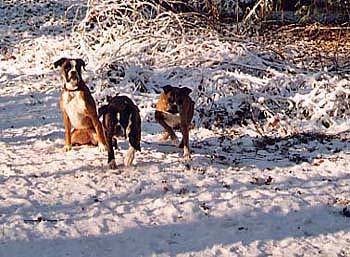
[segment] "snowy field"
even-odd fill
[[[286,61],[278,62],[266,55],[261,45],[241,39],[223,41],[211,37],[183,38],[180,45],[166,38],[138,38],[134,35],[117,35],[113,44],[106,40],[112,36],[101,33],[105,40],[93,45],[86,38],[96,32],[73,30],[73,25],[87,23],[86,13],[91,7],[82,1],[0,1],[0,257],[64,257],[167,256],[306,256],[342,257],[350,256],[350,125],[348,121],[350,85],[349,77],[296,64]],[[120,150],[116,152],[117,170],[107,169],[107,153],[101,153],[96,147],[79,146],[68,152],[63,151],[64,128],[58,100],[62,87],[58,70],[52,69],[52,63],[63,56],[80,57],[87,61],[87,70],[83,75],[99,105],[107,96],[119,92],[132,98],[142,110],[142,133],[141,152],[137,152],[133,166],[127,168],[123,166],[123,155],[127,149],[127,142],[119,142]],[[195,127],[189,134],[193,160],[184,162],[181,150],[168,143],[159,143],[162,131],[160,125],[154,122],[153,114],[160,87],[169,83],[191,87],[196,104]],[[261,110],[266,116],[262,122],[251,116],[247,123],[236,111],[247,100],[252,111]],[[280,50],[285,54],[299,54],[298,41],[293,48]],[[143,49],[150,45],[155,56]],[[288,102],[295,104],[296,109],[288,110]],[[115,74],[122,65],[122,75]],[[147,92],[138,89],[143,86],[148,88]]]

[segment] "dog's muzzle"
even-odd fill
[[[68,77],[68,81],[66,82],[78,82],[80,79],[80,77],[77,71],[73,70],[74,71],[70,71],[68,75],[69,75]]]
[[[115,134],[118,138],[123,139],[127,138],[126,137],[124,128],[118,123],[115,127]]]
[[[171,103],[173,104],[170,104],[168,112],[172,114],[176,114],[179,113],[179,109],[177,104],[175,103]]]

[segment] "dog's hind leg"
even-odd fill
[[[93,129],[74,129],[71,134],[71,141],[72,145],[86,145],[88,144],[97,145],[97,138],[96,134]]]
[[[163,142],[167,140],[170,135],[173,144],[177,145],[178,143],[178,139],[174,131],[165,121],[164,115],[160,111],[156,111],[155,114],[155,118],[158,123],[165,129],[165,134],[162,138],[161,141],[163,141]]]
[[[65,111],[61,111],[63,112],[64,125],[65,129],[64,150],[67,151],[71,150],[72,146],[72,141],[71,124],[69,118],[69,117]],[[62,106],[61,109],[63,110]]]
[[[72,143],[72,145],[89,145],[89,144],[93,145],[97,145],[97,140],[95,131],[92,129],[73,129],[71,137]]]
[[[125,155],[124,161],[124,165],[126,166],[130,166],[132,163],[134,159],[135,155],[135,148],[133,146],[129,145],[129,149],[127,151]]]
[[[170,135],[169,132],[165,131],[164,132],[164,133],[160,140],[162,142],[166,142],[168,140]]]

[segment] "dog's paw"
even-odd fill
[[[99,143],[98,146],[99,151],[102,152],[106,152],[107,150],[107,146],[101,143]]]
[[[108,164],[108,168],[112,169],[116,169],[117,167],[117,165],[114,158],[113,160],[111,160]]]
[[[169,138],[170,134],[169,136],[169,133],[165,132],[163,136],[158,140],[161,142],[166,142]]]
[[[188,148],[184,148],[184,152],[183,156],[185,161],[187,161],[191,160],[190,152]]]
[[[172,139],[172,144],[176,146],[177,148],[179,145],[179,141],[177,137]]]
[[[70,151],[72,149],[72,145],[64,145],[63,150],[66,152]]]
[[[125,156],[124,161],[124,165],[126,166],[130,166],[132,163],[134,159],[135,153],[135,149],[131,147],[132,148],[129,148]]]
[[[191,159],[191,158],[190,154],[184,154],[184,156],[183,156],[185,161],[190,161]]]

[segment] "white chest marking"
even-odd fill
[[[73,84],[70,82],[66,82],[65,85],[68,90],[75,90],[79,87],[78,86],[77,84]]]
[[[175,114],[172,114],[168,112],[163,112],[164,118],[165,118],[165,122],[171,127],[175,127],[180,125],[181,121],[180,115],[179,113]]]
[[[63,96],[63,102],[66,113],[67,113],[71,123],[74,128],[79,129],[85,128],[89,127],[89,122],[87,122],[87,110],[85,102],[80,96],[80,92],[78,91],[76,92],[64,92]]]

